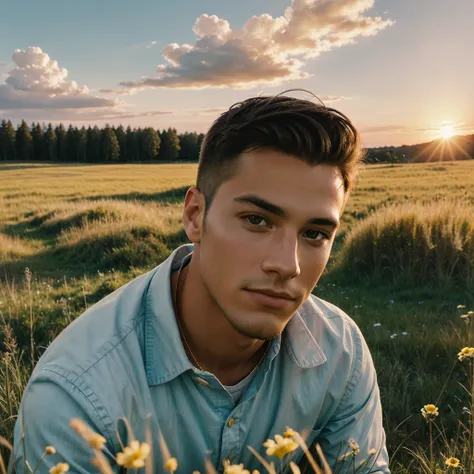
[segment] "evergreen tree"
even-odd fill
[[[80,162],[87,162],[87,132],[84,126],[80,129],[76,129],[76,144],[77,148],[76,153],[77,160]]]
[[[50,122],[44,135],[45,149],[45,156],[46,160],[51,161],[58,161],[57,143],[57,139],[56,134]]]
[[[122,125],[120,125],[120,126],[114,129],[114,131],[118,141],[120,150],[120,161],[122,162],[129,161],[129,159],[127,151],[127,139],[126,134]]]
[[[177,159],[179,154],[180,147],[179,143],[179,139],[177,135],[176,129],[168,128],[168,130],[164,130],[160,135],[161,142],[160,149],[159,159],[163,161],[173,161]]]
[[[16,156],[16,149],[15,142],[16,134],[12,124],[10,120],[3,120],[0,129],[0,159],[4,161],[11,161],[15,160]]]
[[[57,139],[57,146],[58,160],[61,162],[67,162],[69,153],[69,146],[67,138],[67,133],[62,123],[54,129],[55,131]]]
[[[179,159],[186,160],[190,160],[197,161],[199,156],[198,135],[196,132],[190,133],[186,132],[186,133],[179,135],[179,145],[180,143]]]
[[[152,127],[148,127],[143,130],[141,138],[142,145],[141,148],[141,158],[144,160],[149,161],[157,159],[159,148],[160,150],[160,138],[156,131]]]
[[[129,125],[126,131],[126,150],[127,156],[129,161],[134,162],[139,161],[139,153],[138,138],[134,129],[133,131]]]
[[[144,160],[143,153],[143,139],[142,141],[143,134],[143,130],[139,127],[139,128],[134,130],[135,138],[134,144],[135,152],[137,157],[137,161],[142,161]]]
[[[102,141],[101,146],[101,161],[118,161],[120,156],[120,149],[118,140],[116,135],[112,129],[107,125],[103,131]]]
[[[198,161],[200,157],[200,156],[201,146],[202,148],[202,143],[205,137],[205,135],[204,133],[200,133],[199,135],[198,133]]]
[[[77,154],[77,129],[70,125],[67,131],[67,161],[76,162],[78,161]]]
[[[42,128],[39,123],[35,125],[33,122],[31,131],[33,148],[33,153],[32,160],[41,162],[46,160],[45,155],[45,146],[44,133]]]
[[[94,129],[89,126],[87,133],[87,161],[95,163],[100,161],[101,143],[101,133],[98,127],[94,125]]]
[[[16,147],[16,157],[18,161],[30,161],[32,158],[32,138],[29,127],[23,119],[21,123],[17,128],[15,141]]]

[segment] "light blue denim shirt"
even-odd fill
[[[39,472],[45,473],[57,462],[69,462],[71,473],[89,473],[98,471],[91,463],[92,451],[69,426],[70,418],[79,417],[107,439],[105,454],[111,460],[121,449],[116,430],[117,425],[125,445],[129,441],[120,418],[126,416],[137,439],[144,442],[147,422],[153,432],[153,473],[164,472],[158,433],[162,432],[171,453],[179,462],[178,474],[204,470],[205,455],[221,473],[224,459],[232,459],[232,463],[244,463],[249,470],[262,467],[247,447],[252,446],[268,459],[263,442],[290,427],[300,432],[310,430],[308,443],[319,442],[331,466],[346,452],[347,443],[352,439],[358,443],[361,452],[354,458],[349,456],[338,472],[353,472],[351,462],[357,466],[367,458],[370,449],[377,451],[358,473],[389,473],[378,385],[371,356],[360,330],[346,314],[335,306],[312,295],[293,316],[281,336],[275,338],[264,360],[237,404],[215,376],[192,366],[183,348],[172,305],[170,275],[193,250],[192,243],[178,248],[161,264],[123,286],[94,305],[62,331],[41,357],[24,392],[14,434],[15,472],[23,473],[24,458],[20,427],[24,422],[24,444],[28,463],[34,467],[48,445],[53,445],[58,453],[46,457]],[[299,462],[303,454],[299,448],[288,460]]]

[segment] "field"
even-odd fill
[[[15,414],[32,364],[60,331],[89,306],[126,282],[160,263],[177,246],[187,241],[181,225],[181,206],[187,187],[195,183],[195,164],[100,165],[0,164],[0,368],[0,435],[11,441]],[[430,204],[450,211],[445,214],[463,212],[464,227],[474,235],[474,161],[394,165],[371,165],[364,170],[343,216],[343,223],[326,272],[313,292],[342,308],[359,324],[371,349],[379,380],[392,473],[435,472],[435,468],[422,465],[430,450],[429,425],[419,412],[423,406],[432,403],[440,407],[432,442],[436,458],[443,470],[445,457],[456,456],[466,462],[466,438],[471,416],[463,407],[470,407],[471,393],[463,387],[469,383],[468,365],[458,362],[457,354],[463,346],[474,345],[468,326],[460,317],[463,311],[474,310],[474,256],[466,259],[466,276],[459,282],[443,271],[443,278],[416,278],[415,274],[399,272],[394,279],[376,279],[349,271],[340,261],[352,231],[367,220],[395,204],[413,204],[421,221]],[[464,203],[449,209],[452,198]],[[468,473],[474,471],[470,460]]]

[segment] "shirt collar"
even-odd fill
[[[184,350],[176,320],[172,301],[171,284],[171,274],[178,269],[184,258],[189,258],[194,248],[194,244],[184,244],[173,251],[169,257],[154,269],[148,288],[144,296],[144,319],[145,365],[148,384],[152,386],[167,382],[193,367]],[[322,333],[322,320],[323,314],[310,297],[293,316],[283,332],[283,346],[294,363],[301,368],[310,368],[324,363],[327,359],[315,338],[314,334]]]

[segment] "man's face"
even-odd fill
[[[331,221],[338,223],[344,206],[345,195],[343,181],[336,167],[325,165],[311,166],[296,158],[277,151],[262,149],[241,154],[236,175],[220,186],[208,211],[204,227],[202,220],[204,212],[204,195],[199,198],[187,196],[185,207],[199,202],[200,210],[194,213],[197,238],[190,237],[195,245],[194,257],[198,259],[202,283],[212,300],[239,333],[255,339],[270,339],[280,334],[294,313],[307,298],[318,281],[328,261],[336,230]],[[255,290],[287,293],[288,299],[262,295]]]

